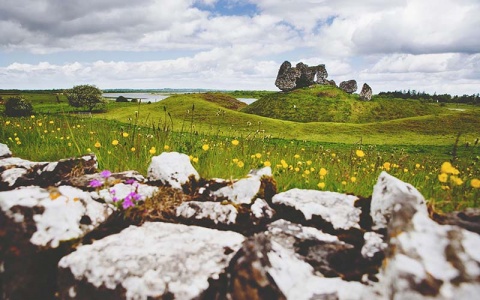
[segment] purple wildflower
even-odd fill
[[[90,180],[89,186],[92,187],[96,188],[102,186],[103,184],[100,180],[94,179],[91,182]]]
[[[132,184],[136,183],[136,180],[134,179],[129,179],[125,181],[125,184],[134,185]]]
[[[131,199],[132,198],[126,197],[123,202],[122,207],[123,205],[123,209],[126,209],[130,207],[133,207],[134,205]]]
[[[103,170],[100,174],[103,178],[107,178],[111,176],[112,172],[111,174],[111,171],[107,170]]]
[[[113,202],[117,202],[119,200],[115,195],[112,199]]]

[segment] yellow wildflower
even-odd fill
[[[130,151],[131,149],[131,152],[135,152],[136,148],[135,147],[131,147]]]
[[[100,142],[98,140],[94,145],[95,148],[100,148],[101,146]]]
[[[300,159],[300,155],[296,154],[295,153],[294,158],[298,159],[299,157]]]
[[[346,185],[348,183],[346,181],[342,181],[341,183],[342,185]]]
[[[326,169],[322,167],[319,172],[319,174],[320,176],[324,176],[328,173]]]
[[[455,176],[452,176],[451,179],[455,185],[459,186],[463,184],[463,180],[462,179]]]
[[[117,144],[118,146],[119,141],[115,139],[115,140],[112,141],[112,145],[116,146]]]
[[[294,168],[295,172],[299,172],[300,170],[300,168],[296,167],[295,166],[295,170]]]
[[[387,171],[389,171],[391,166],[391,163],[390,162],[386,162],[383,164],[383,168]]]
[[[305,162],[307,163],[306,164],[309,166],[313,163],[311,162],[313,161],[309,160]]]
[[[171,148],[167,145],[164,145],[164,150],[167,151]]]
[[[289,166],[288,165],[285,160],[282,159],[280,162],[283,168],[285,169]]]
[[[156,148],[152,146],[150,150],[149,149],[149,153],[153,155],[154,154],[156,153]]]
[[[122,135],[125,139],[127,137],[130,135],[126,132],[123,132]]]
[[[321,182],[317,184],[318,188],[323,189],[325,188],[325,182]]]
[[[260,153],[256,153],[255,156],[257,158],[261,158],[262,154]]]
[[[441,167],[441,173],[445,173],[449,174],[458,175],[459,173],[459,171],[455,168],[452,166],[450,162],[444,162]]]
[[[415,166],[416,169],[418,169],[422,166],[418,163],[416,163]]]
[[[307,175],[311,174],[310,173],[310,171],[308,170],[304,170],[304,174]]]
[[[365,156],[365,154],[362,150],[358,149],[356,151],[356,155],[361,158]]]
[[[208,144],[204,144],[202,147],[202,148],[204,151],[208,151],[209,149],[209,145]]]
[[[239,160],[238,158],[234,158],[233,160],[232,158],[232,162],[236,164],[240,161]]]
[[[480,189],[480,179],[473,178],[475,179],[472,179],[470,183],[471,185],[471,187],[478,189]]]
[[[31,115],[31,118],[34,119],[35,117],[35,115]]]
[[[12,121],[7,121],[6,120],[5,125],[9,125],[11,122]]]
[[[350,180],[352,183],[356,182],[357,178],[356,180],[356,176],[355,178],[354,176],[350,178]]]
[[[263,163],[265,167],[267,167],[271,166],[271,162],[270,161],[266,161]]]
[[[239,143],[239,141],[235,139],[231,141],[231,142],[233,146],[237,146]]]
[[[242,161],[238,161],[237,165],[239,168],[243,168],[244,166],[244,162]]]
[[[438,180],[443,183],[446,183],[448,179],[448,175],[445,173],[440,173],[442,174],[438,175]]]

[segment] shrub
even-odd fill
[[[127,98],[123,96],[120,96],[116,98],[116,102],[128,102],[128,98]]]
[[[5,114],[8,116],[15,117],[32,115],[33,113],[33,108],[31,103],[24,99],[20,96],[15,96],[7,99],[5,103]]]
[[[68,100],[70,105],[74,107],[85,107],[90,113],[98,105],[102,106],[105,102],[102,97],[102,91],[95,86],[91,85],[78,85],[80,86],[75,86],[71,89],[65,91]]]

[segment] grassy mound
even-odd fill
[[[358,95],[352,95],[332,86],[321,86],[317,86],[295,90],[290,92],[281,92],[267,95],[243,109],[243,112],[271,118],[299,122],[330,122],[353,123],[365,123],[392,120],[411,117],[437,114],[442,110],[438,105],[434,104],[424,103],[414,100],[405,100],[399,101],[383,99],[378,98],[373,101],[360,101]]]

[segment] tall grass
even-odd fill
[[[294,140],[274,139],[262,134],[261,125],[251,127],[251,132],[231,130],[219,132],[215,130],[199,131],[195,126],[197,110],[192,106],[189,112],[185,113],[181,124],[175,124],[165,107],[162,118],[154,119],[148,114],[138,111],[130,116],[127,123],[86,117],[82,118],[65,115],[38,115],[26,118],[10,118],[0,117],[0,142],[7,144],[15,156],[38,161],[49,161],[93,152],[97,155],[100,169],[115,171],[134,169],[145,175],[152,156],[157,155],[164,151],[177,151],[189,155],[194,166],[203,177],[241,178],[251,169],[271,166],[279,191],[295,188],[318,189],[369,196],[380,172],[385,171],[414,185],[436,209],[447,211],[479,206],[478,199],[480,195],[475,179],[480,179],[479,161],[480,157],[480,147],[478,140],[455,147],[455,157],[452,157],[453,145],[439,147],[429,146],[416,147],[410,146],[366,145],[360,140],[354,144],[327,143]],[[460,174],[443,177],[441,167],[445,161],[450,161]],[[172,130],[174,125],[178,127],[176,132]]]

